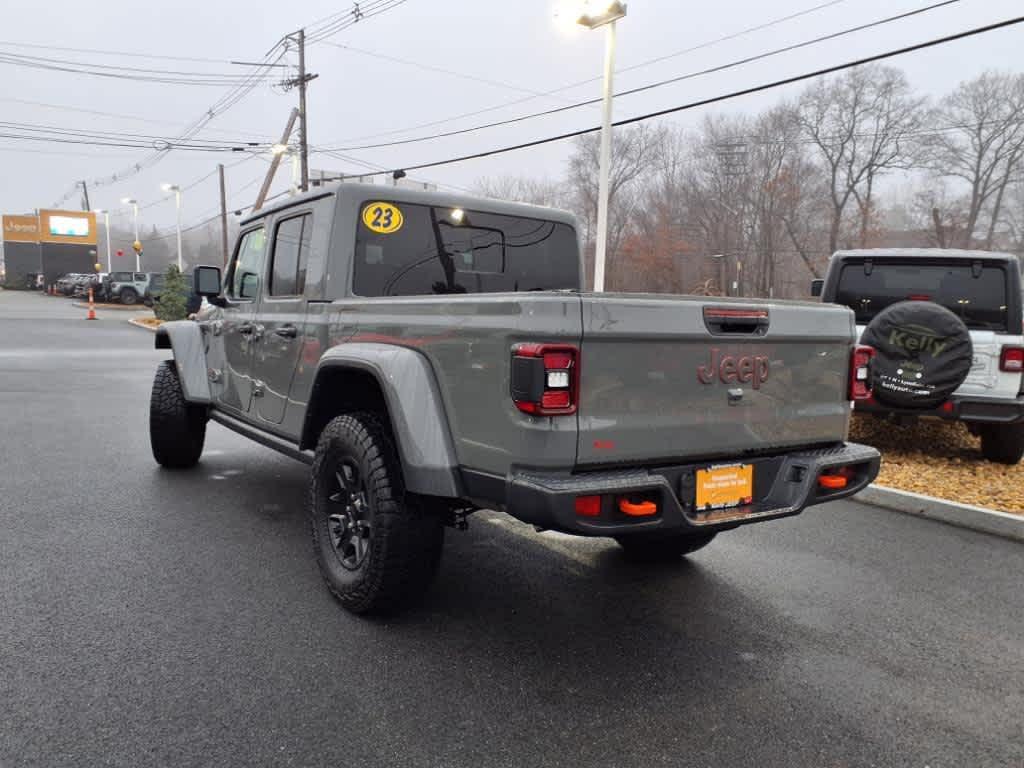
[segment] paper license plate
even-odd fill
[[[696,507],[698,511],[729,508],[751,503],[753,492],[753,465],[735,465],[714,467],[698,470],[696,474]]]

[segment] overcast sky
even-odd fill
[[[346,147],[429,134],[556,107],[601,94],[599,80],[544,97],[530,95],[601,75],[604,35],[553,23],[554,0],[410,0],[331,37],[331,42],[360,49],[346,50],[320,43],[309,47],[308,67],[320,76],[309,88],[310,142],[315,147]],[[0,51],[100,64],[221,73],[246,70],[228,62],[258,60],[283,34],[352,6],[351,0],[272,3],[259,0],[182,0],[153,4],[122,0],[51,0],[43,10],[31,3],[4,3]],[[672,77],[931,4],[935,0],[845,0],[787,22],[677,56],[673,54],[821,4],[827,0],[723,0],[629,0],[629,16],[619,24],[618,70],[636,67],[617,76],[617,91]],[[222,96],[226,88],[130,82],[0,63],[1,121],[174,137]],[[616,118],[644,113],[1012,17],[1021,13],[1021,0],[963,0],[905,21],[724,72],[617,99]],[[0,188],[0,212],[18,213],[53,204],[78,179],[94,179],[128,167],[148,151],[0,139],[5,181]],[[240,163],[227,171],[230,206],[249,205],[267,165],[265,158],[176,151],[150,169],[115,184],[90,188],[91,206],[118,209],[121,197],[134,196],[143,204],[142,228],[174,226],[174,203],[159,190],[162,181],[188,185],[213,170],[217,162]],[[938,95],[989,68],[1019,69],[1023,25],[892,60],[924,94]],[[598,124],[599,109],[589,107],[454,138],[344,154],[391,168],[442,159]],[[564,142],[410,175],[458,187],[470,187],[479,177],[508,174],[556,177],[562,175],[571,144]],[[200,135],[208,139],[277,141],[296,95],[267,87],[258,88]],[[218,203],[215,175],[184,194],[185,225],[213,214]],[[753,112],[799,92],[802,86],[792,86],[710,107],[716,111]],[[396,131],[512,102],[521,102],[461,120],[402,133]],[[314,154],[311,167],[352,173],[359,166]],[[192,62],[136,58],[125,53],[197,57],[219,62]],[[667,119],[691,125],[707,112],[694,110]],[[110,55],[24,47],[30,45],[103,50]],[[77,208],[78,195],[64,205]]]

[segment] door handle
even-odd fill
[[[273,331],[277,336],[288,339],[293,339],[297,337],[298,333],[296,326],[289,324],[278,327]]]

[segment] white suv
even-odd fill
[[[972,433],[981,437],[982,454],[991,461],[1014,464],[1024,456],[1024,321],[1020,263],[1015,255],[978,251],[922,249],[845,250],[833,254],[825,279],[813,283],[811,292],[826,301],[847,305],[854,311],[862,343],[875,347],[872,375],[875,397],[857,404],[857,410],[902,420],[923,416],[964,421]]]

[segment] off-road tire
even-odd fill
[[[312,469],[308,504],[314,552],[322,575],[330,591],[346,610],[358,614],[381,614],[392,613],[411,604],[425,592],[435,576],[442,552],[444,531],[441,518],[428,510],[426,505],[406,493],[397,453],[388,426],[372,413],[360,412],[337,417],[325,427],[319,438]],[[346,459],[358,468],[369,514],[368,552],[355,569],[344,566],[332,534],[330,516],[338,507],[330,501],[331,489],[337,486],[336,473]]]
[[[129,306],[136,304],[139,298],[138,292],[133,288],[124,288],[119,292],[118,296],[120,303]]]
[[[206,408],[185,401],[175,362],[170,360],[159,363],[153,384],[150,406],[150,435],[152,452],[155,460],[164,467],[176,469],[190,468],[197,464],[202,453],[204,444],[207,418]]]
[[[1017,464],[1024,455],[1024,424],[988,424],[980,426],[981,448],[984,458],[991,462],[1012,465]]]
[[[694,552],[708,545],[716,536],[715,532],[708,533],[689,533],[658,537],[645,535],[639,535],[618,537],[616,540],[622,548],[627,559],[637,562],[662,562],[671,561]]]

